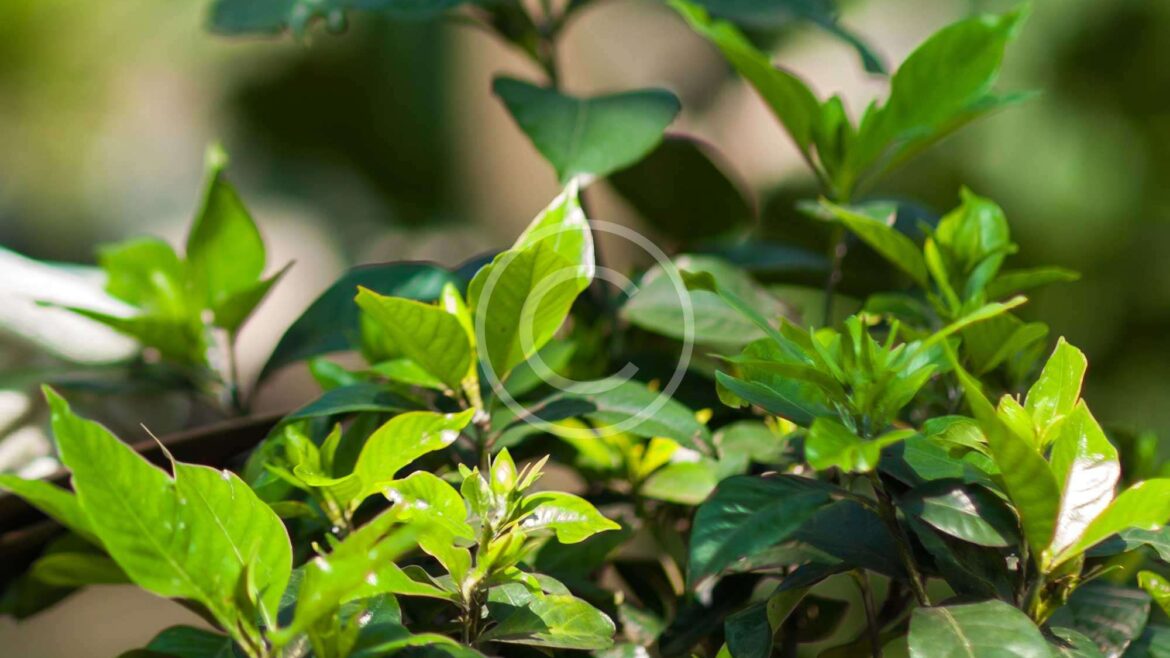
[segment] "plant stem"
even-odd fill
[[[236,416],[245,416],[248,411],[242,393],[236,349],[237,343],[237,335],[233,332],[229,334],[227,344],[228,384],[229,393],[232,410]]]
[[[897,513],[891,497],[884,487],[878,475],[872,471],[869,475],[878,504],[878,512],[894,539],[900,557],[906,570],[912,590],[919,605],[926,606],[932,605],[925,587],[925,582],[917,566],[908,538],[897,517]]]
[[[863,569],[855,569],[851,574],[860,591],[866,618],[866,630],[870,645],[873,658],[882,658],[882,648],[877,618],[877,613],[872,590],[867,572]]]

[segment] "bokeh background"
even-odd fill
[[[135,0],[101,3],[60,0],[0,1],[0,247],[40,260],[92,264],[94,245],[148,232],[180,243],[198,200],[204,146],[220,140],[233,157],[231,175],[269,242],[272,270],[291,259],[296,264],[241,337],[245,378],[254,376],[285,327],[349,264],[423,258],[450,265],[505,244],[557,192],[554,176],[489,92],[493,73],[535,78],[540,74],[526,59],[481,32],[450,23],[397,23],[371,15],[355,17],[346,36],[315,33],[305,40],[224,38],[204,31],[206,3]],[[1013,264],[1055,264],[1081,271],[1080,283],[1050,287],[1035,296],[1024,316],[1041,318],[1087,353],[1092,367],[1086,396],[1104,423],[1170,434],[1170,207],[1170,3],[1135,0],[1035,2],[1022,34],[1009,51],[1001,88],[1041,90],[1038,98],[966,129],[895,175],[880,190],[943,212],[956,204],[960,183],[1001,203],[1022,249]],[[754,197],[766,227],[797,220],[790,200],[814,189],[794,149],[755,94],[665,6],[648,0],[598,0],[571,23],[562,45],[564,88],[579,95],[659,84],[677,92],[685,107],[673,130],[699,136],[716,148]],[[166,623],[189,618],[179,607],[120,588],[96,588],[24,624],[0,620],[0,642],[9,656],[108,656],[144,641]],[[846,4],[843,19],[894,65],[930,32],[975,10],[1004,10],[1010,3],[949,0],[860,0]],[[886,88],[882,79],[862,73],[852,50],[813,28],[793,27],[774,41],[777,62],[803,75],[823,95],[840,90],[855,113]],[[591,191],[594,215],[655,234],[601,183]],[[263,406],[288,408],[305,395],[304,382],[284,376],[260,393]],[[0,374],[21,365],[18,351],[0,351]],[[22,282],[0,281],[0,294]]]

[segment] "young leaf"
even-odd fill
[[[1046,430],[1062,417],[1072,412],[1080,397],[1082,383],[1087,367],[1087,359],[1081,351],[1068,343],[1062,337],[1058,341],[1055,349],[1045,365],[1039,377],[1029,390],[1025,402],[1025,406],[1041,436],[1045,436]]]
[[[383,295],[430,302],[438,298],[444,285],[455,280],[454,274],[434,264],[409,262],[371,265],[351,269],[324,292],[286,330],[263,369],[261,377],[265,377],[281,367],[299,360],[327,353],[357,348],[360,334],[360,309],[353,303],[354,291],[361,286]]]
[[[1004,486],[1020,517],[1024,536],[1036,556],[1044,556],[1055,535],[1061,497],[1059,487],[1048,463],[1031,443],[1017,435],[1003,423],[981,391],[980,384],[955,362],[955,371],[964,390],[967,401],[987,437],[992,456],[1002,475]]]
[[[587,98],[577,98],[512,78],[498,77],[493,82],[493,90],[542,155],[552,164],[562,185],[579,175],[600,178],[634,163],[651,151],[662,139],[663,132],[682,108],[677,98],[665,90],[653,89]]]
[[[575,299],[592,281],[595,269],[592,236],[578,199],[576,183],[571,183],[530,225],[510,250],[503,252],[477,272],[469,285],[468,300],[474,314],[478,349],[496,377],[502,381],[512,369],[529,358],[548,342],[564,322]]]
[[[468,510],[464,501],[457,491],[448,483],[439,477],[424,471],[418,471],[402,479],[392,481],[384,487],[384,492],[388,499],[398,508],[404,520],[408,520],[415,514],[429,519],[455,537],[474,539],[474,535],[467,523]]]
[[[185,288],[186,274],[185,266],[170,244],[156,238],[140,238],[98,248],[98,262],[107,275],[106,290],[112,295],[140,309],[147,314],[171,317],[182,317],[189,311]]]
[[[687,578],[689,583],[696,584],[706,577],[715,575],[737,560],[779,543],[796,531],[819,509],[830,501],[831,488],[806,479],[788,476],[761,478],[746,476],[736,476],[722,481],[711,496],[697,511],[692,532]]]
[[[519,513],[520,527],[530,535],[542,530],[550,530],[555,533],[558,541],[567,544],[578,543],[600,532],[620,529],[619,525],[603,516],[591,503],[577,496],[567,493],[550,491],[533,494],[522,499]]]
[[[457,439],[461,430],[466,427],[475,412],[473,408],[456,414],[444,414],[422,411],[404,413],[391,419],[375,431],[367,440],[358,457],[353,473],[362,483],[362,493],[359,499],[380,492],[382,488],[392,483],[396,473],[422,455],[447,447]]]
[[[457,317],[440,307],[402,298],[382,296],[366,288],[359,288],[356,303],[377,322],[379,328],[391,339],[398,350],[453,390],[460,390],[461,384],[473,371],[474,360],[468,335]]]
[[[227,157],[219,147],[212,147],[207,154],[207,180],[202,204],[187,239],[186,253],[192,290],[206,308],[217,310],[232,296],[252,288],[259,280],[265,265],[265,248],[258,230],[235,190],[225,178],[223,171],[227,163]]]
[[[1138,573],[1138,584],[1154,601],[1166,614],[1170,615],[1170,581],[1158,573],[1150,571],[1143,571]]]
[[[911,618],[909,637],[910,658],[993,658],[1050,658],[1051,653],[1040,629],[1021,611],[1004,602],[995,600],[972,604],[915,609]]]
[[[906,439],[915,434],[912,430],[892,432],[872,440],[863,440],[839,422],[828,417],[822,417],[814,420],[805,439],[805,458],[814,469],[821,470],[838,468],[844,472],[870,472],[877,466],[881,451],[885,447]]]

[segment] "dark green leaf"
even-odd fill
[[[1150,597],[1139,589],[1109,585],[1097,580],[1079,587],[1071,596],[1067,605],[1057,611],[1051,619],[1051,625],[1071,627],[1091,639],[1106,656],[1120,656],[1130,644],[1139,636],[1146,625],[1150,609]]]
[[[663,132],[680,110],[680,103],[674,95],[664,90],[651,89],[587,98],[577,98],[512,78],[500,77],[493,81],[493,91],[499,96],[521,128],[556,171],[561,182],[566,183],[575,176],[586,175],[600,178],[635,163],[652,150],[662,139]]]
[[[174,626],[163,630],[151,640],[145,648],[173,658],[235,658],[244,654],[237,651],[231,638],[215,632],[189,626]]]
[[[1017,522],[1012,512],[1004,506],[998,498],[980,487],[970,486],[951,480],[938,480],[916,488],[900,499],[900,506],[907,515],[919,518],[945,534],[982,546],[1003,547],[1014,545],[1017,540]]]
[[[1023,612],[1001,601],[988,601],[981,603],[940,607],[915,609],[911,619],[909,638],[910,654],[912,658],[1050,658],[1051,652],[1040,630]]]

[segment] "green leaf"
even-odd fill
[[[994,461],[1001,471],[1004,486],[1020,517],[1024,536],[1036,556],[1043,556],[1048,549],[1055,534],[1061,499],[1059,487],[1047,461],[1028,440],[1018,436],[1001,421],[988,401],[982,394],[979,383],[955,362],[955,371],[963,387],[967,401],[984,432]]]
[[[203,308],[216,309],[233,295],[252,289],[259,280],[264,268],[266,256],[264,244],[257,228],[232,185],[226,179],[223,172],[228,158],[218,146],[208,149],[206,166],[207,178],[202,204],[187,239],[186,254],[190,279],[194,294],[202,300]]]
[[[37,560],[30,568],[31,575],[39,581],[60,587],[80,587],[98,584],[123,584],[131,582],[122,569],[109,557],[87,553],[73,552],[59,552],[45,555]]]
[[[1076,541],[1094,519],[1104,511],[1113,499],[1115,488],[1121,476],[1121,468],[1117,451],[1082,401],[1059,423],[1050,458],[1051,466],[1062,492],[1062,499],[1052,551],[1058,553]]]
[[[231,628],[255,622],[240,620],[232,598],[246,570],[266,603],[279,597],[291,567],[291,550],[287,534],[277,516],[236,476],[193,466],[179,470],[181,484],[148,462],[98,424],[76,417],[63,399],[47,388],[45,393],[52,410],[52,423],[62,461],[70,469],[78,501],[108,553],[137,585],[161,596],[192,599],[204,605],[220,622]],[[211,477],[189,477],[193,471],[212,473]],[[225,510],[239,516],[237,522],[227,518]]]
[[[393,482],[396,473],[422,455],[447,447],[457,439],[460,433],[471,420],[476,410],[468,409],[462,412],[445,414],[422,411],[404,413],[391,419],[375,431],[367,440],[358,457],[353,473],[362,483],[362,493],[358,500],[381,491],[383,487]]]
[[[970,486],[951,480],[938,480],[915,488],[900,499],[899,505],[906,515],[918,518],[945,534],[980,546],[1003,547],[1015,545],[1017,537],[1015,516],[996,497],[980,487]]]
[[[249,287],[230,295],[214,306],[213,313],[213,325],[219,327],[230,333],[236,333],[255,309],[263,300],[271,289],[284,275],[293,264],[290,263],[271,277],[259,281]]]
[[[172,626],[161,631],[144,648],[172,658],[235,658],[244,654],[236,652],[234,643],[231,638],[216,632],[189,626]]]
[[[1138,573],[1138,584],[1166,614],[1170,615],[1170,581],[1158,573],[1150,571],[1142,571]]]
[[[1107,656],[1120,656],[1132,642],[1140,636],[1149,619],[1151,599],[1141,589],[1109,585],[1098,579],[1080,586],[1072,594],[1065,606],[1056,611],[1049,622],[1054,626],[1063,626],[1073,628],[1088,637]]]
[[[766,335],[753,320],[738,312],[716,292],[702,289],[688,290],[679,275],[656,265],[647,271],[639,282],[639,287],[622,308],[621,314],[632,323],[647,330],[681,340],[688,339],[683,304],[689,301],[693,320],[691,336],[696,343],[724,347],[732,351]],[[775,323],[780,317],[793,317],[793,312],[781,300],[754,281],[746,272],[720,258],[698,255],[680,255],[672,261],[677,269],[688,272],[705,272],[716,279],[721,290],[731,293],[751,307],[765,323]]]
[[[670,238],[690,244],[732,232],[752,221],[755,212],[738,181],[728,176],[721,167],[724,162],[715,158],[710,147],[696,139],[678,135],[668,135],[654,151],[633,166],[610,176],[609,183],[655,230]]]
[[[27,480],[11,474],[0,474],[0,490],[4,490],[16,495],[48,516],[92,543],[100,546],[100,541],[93,532],[90,522],[73,493],[44,480]]]
[[[989,299],[998,299],[1055,283],[1071,282],[1079,280],[1080,274],[1072,270],[1058,267],[1046,266],[1041,267],[1004,271],[1000,272],[987,286],[986,293]]]
[[[552,340],[527,360],[514,368],[505,383],[505,390],[514,398],[522,396],[538,388],[547,382],[547,371],[562,376],[577,348],[577,344],[570,341]]]
[[[788,133],[806,159],[810,161],[814,135],[814,126],[820,121],[820,103],[802,80],[792,74],[775,67],[768,56],[756,49],[738,29],[727,21],[712,19],[702,7],[680,0],[671,0],[670,5],[678,11],[694,30],[715,44],[731,64],[756,90]]]
[[[475,318],[475,331],[481,356],[497,379],[503,380],[514,367],[527,360],[549,341],[564,322],[575,299],[592,282],[595,266],[592,236],[578,198],[576,183],[570,183],[562,194],[538,215],[510,249],[500,254],[476,273],[469,286],[468,299]]]
[[[156,238],[140,238],[98,248],[98,263],[107,275],[106,289],[111,295],[136,307],[149,314],[171,317],[182,317],[189,312],[186,294],[186,272],[184,264],[169,243]]]
[[[262,371],[262,378],[290,363],[325,353],[354,349],[360,346],[360,311],[353,301],[356,290],[361,286],[383,295],[423,301],[437,300],[444,285],[455,280],[454,275],[439,266],[427,263],[390,263],[364,266],[351,269],[318,297],[284,333]]]
[[[377,575],[381,566],[394,561],[404,553],[414,547],[420,527],[415,524],[400,526],[397,512],[392,509],[381,514],[334,546],[329,554],[313,558],[303,568],[303,576],[296,598],[295,608],[291,623],[277,631],[270,633],[270,637],[277,646],[286,645],[321,619],[337,613],[338,608],[366,585],[377,586]]]
[[[893,227],[892,223],[894,208],[887,206],[873,206],[862,208],[852,208],[838,205],[822,199],[819,207],[828,212],[832,219],[842,224],[892,264],[906,272],[921,288],[929,288],[930,282],[926,264],[921,251],[910,239]]]
[[[179,498],[179,504],[201,509],[201,514],[212,521],[232,550],[234,561],[247,570],[247,575],[258,595],[260,611],[271,624],[275,621],[280,599],[287,585],[292,567],[292,554],[288,534],[280,518],[236,475],[226,470],[220,471],[204,466],[173,462],[175,491]]]
[[[680,101],[667,90],[652,89],[586,98],[578,98],[512,78],[498,77],[493,82],[493,90],[537,149],[554,168],[562,184],[579,175],[601,178],[638,161],[658,145],[664,131],[681,109]]]
[[[558,541],[567,544],[578,543],[597,533],[609,530],[619,530],[620,526],[602,515],[592,504],[580,497],[567,493],[550,491],[537,493],[524,497],[520,503],[519,522],[524,532],[531,535],[546,529],[554,532]]]
[[[937,32],[915,49],[892,76],[889,97],[885,106],[867,111],[859,126],[856,146],[848,155],[851,171],[859,173],[885,157],[894,164],[924,148],[962,125],[995,108],[1016,101],[1018,97],[996,97],[991,93],[1007,44],[1016,33],[1026,11],[1017,10],[1001,15],[979,15],[951,25]]]
[[[830,488],[807,479],[788,476],[761,478],[746,476],[736,476],[720,482],[711,497],[699,507],[695,517],[691,539],[687,578],[689,583],[695,584],[707,577],[716,575],[737,560],[779,543],[799,529],[804,522],[830,501]]]
[[[76,307],[65,307],[73,312],[100,323],[135,339],[145,347],[156,348],[164,358],[186,365],[207,365],[207,348],[208,348],[204,327],[196,317],[172,318],[144,315],[132,317],[122,317]]]
[[[866,473],[876,468],[883,448],[906,439],[915,434],[912,430],[895,431],[870,440],[863,440],[839,422],[830,418],[822,417],[814,420],[810,428],[804,444],[805,458],[814,469],[821,470],[836,468],[849,473]]]
[[[215,0],[211,7],[210,30],[225,34],[273,34],[288,30],[301,37],[312,23],[320,19],[326,21],[332,31],[343,29],[346,23],[346,11],[359,10],[411,19],[424,19],[436,16],[446,10],[462,4],[463,0],[328,0],[323,1],[303,0]]]
[[[704,501],[717,485],[719,479],[715,463],[710,460],[704,459],[691,462],[682,461],[671,463],[657,470],[644,480],[637,492],[644,497],[687,505],[697,505]]]
[[[399,508],[405,521],[413,514],[428,518],[442,527],[454,537],[476,538],[467,522],[468,510],[464,501],[454,487],[439,477],[424,471],[418,471],[405,478],[393,481],[385,485],[383,492],[394,505]]]
[[[1055,565],[1081,554],[1094,545],[1123,530],[1134,528],[1154,530],[1170,520],[1170,479],[1154,479],[1136,484],[1120,494],[1095,518],[1088,525],[1078,540],[1059,552],[1054,559]]]
[[[458,318],[440,307],[403,298],[381,296],[365,288],[360,288],[355,302],[378,323],[378,328],[389,337],[398,350],[453,390],[459,390],[463,381],[473,373],[474,360],[468,336]]]
[[[833,411],[815,397],[801,395],[799,389],[795,391],[777,389],[761,382],[739,379],[720,371],[716,373],[717,384],[748,403],[759,406],[767,412],[786,419],[801,427],[808,427],[817,417],[831,415]]]
[[[361,412],[396,413],[415,407],[410,401],[396,395],[384,385],[372,383],[358,383],[328,390],[320,397],[290,414],[281,421],[285,424],[300,420]]]
[[[1029,390],[1025,402],[1025,408],[1029,413],[1040,435],[1044,436],[1048,428],[1065,415],[1071,413],[1079,400],[1082,383],[1087,366],[1087,360],[1082,352],[1065,341],[1063,337],[1058,340],[1056,348],[1045,365],[1039,377]]]
[[[581,599],[566,595],[550,595],[533,598],[521,606],[488,605],[499,622],[480,636],[483,640],[561,649],[602,650],[612,646],[615,627],[609,617]]]
[[[909,649],[911,658],[1050,658],[1051,653],[1045,640],[1039,629],[1023,612],[1001,601],[987,601],[980,603],[940,607],[915,609],[912,614],[909,635]]]
[[[1060,642],[1050,642],[1050,645],[1057,656],[1061,658],[1105,658],[1105,656],[1089,637],[1073,629],[1062,627],[1049,628],[1053,634]]]

